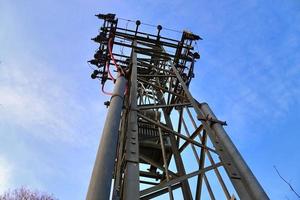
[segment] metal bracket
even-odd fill
[[[110,101],[105,101],[104,104],[106,107],[107,109],[109,107],[110,103]]]
[[[205,118],[198,116],[197,117],[198,120],[204,121],[208,121],[212,123],[211,125],[215,123],[219,123],[220,125],[227,126],[227,122],[225,121],[223,121],[216,119],[213,118],[208,115],[207,114]]]

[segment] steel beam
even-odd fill
[[[163,171],[164,171],[164,167],[152,160],[146,156],[141,154],[139,155],[140,159],[156,167],[157,168],[158,168]],[[169,170],[168,171],[169,175],[175,177],[176,177],[178,176],[179,175]]]
[[[168,127],[163,125],[160,123],[158,123],[151,119],[140,113],[138,113],[138,116],[152,123],[169,132],[183,139],[187,142],[188,142],[187,144],[188,146],[188,143],[191,143],[199,147],[201,147],[208,150],[213,152],[216,153],[216,150],[215,150],[204,145],[186,136],[179,133]]]
[[[174,185],[174,184],[181,183],[186,180],[193,177],[205,172],[221,166],[223,164],[221,163],[217,163],[214,165],[212,165],[204,168],[182,176],[172,179],[168,182],[165,182],[147,189],[141,191],[140,193],[141,197],[145,195],[149,194],[153,192],[155,192],[163,188]]]
[[[124,178],[124,189],[123,200],[139,200],[139,148],[138,133],[137,110],[137,55],[134,48],[132,51],[131,60],[132,58],[130,81],[129,109],[129,114],[127,135],[126,144],[126,162]],[[132,46],[136,46],[136,41],[134,41]]]
[[[142,197],[139,198],[142,200],[147,200],[152,199],[156,197],[164,194],[168,192],[168,188],[164,188],[164,189],[159,190],[150,194],[146,195]],[[181,183],[177,183],[177,184],[172,185],[171,188],[173,190],[174,190],[181,187]]]
[[[179,103],[177,104],[167,104],[163,105],[157,104],[156,105],[152,104],[146,105],[148,104],[144,105],[138,106],[138,109],[141,110],[155,109],[159,108],[174,107],[178,107],[187,106],[191,104],[189,103]]]

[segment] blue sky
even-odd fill
[[[86,192],[106,112],[103,102],[109,99],[101,94],[99,84],[89,78],[91,71],[86,62],[91,58],[96,47],[89,39],[96,35],[100,23],[93,14],[110,12],[115,13],[120,17],[156,24],[179,30],[185,29],[190,30],[202,36],[204,40],[198,43],[201,58],[196,64],[196,78],[192,81],[191,91],[198,100],[208,102],[220,119],[227,121],[229,125],[226,129],[272,200],[280,200],[285,198],[296,199],[296,197],[276,174],[272,165],[277,167],[285,178],[290,181],[296,190],[300,191],[300,151],[298,147],[300,122],[300,2],[296,0],[279,1],[275,0],[215,1],[179,1],[132,1],[102,1],[82,0],[64,1],[46,0],[42,1],[0,0],[0,167],[0,192],[10,188],[24,186],[49,192],[62,199],[84,199]]]

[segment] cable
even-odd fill
[[[108,73],[109,77],[113,80],[114,83],[116,79],[113,77],[110,71],[110,65],[109,61],[107,61],[106,66]]]
[[[102,92],[107,95],[112,96],[113,94],[114,93],[107,92],[104,90],[105,82],[102,86]]]
[[[125,75],[125,74],[122,68],[119,66],[118,65],[115,60],[112,52],[112,36],[109,40],[108,47],[110,56],[114,64],[117,69],[117,70],[121,72],[121,74]]]
[[[120,49],[121,56],[122,55],[124,55],[123,49],[124,51],[124,47],[123,45]],[[125,35],[127,32],[127,27],[128,29],[129,20],[126,24],[125,31]],[[125,36],[122,42],[121,40],[121,43],[125,43]]]
[[[135,23],[135,21],[123,18],[118,17],[118,19],[125,21],[131,22]]]
[[[177,30],[169,28],[163,27],[164,30],[173,31],[173,32],[182,33],[182,31]],[[118,18],[118,19],[130,22],[135,23],[135,21],[123,18]],[[140,23],[147,26],[154,27],[156,28],[157,26],[151,24],[145,23]]]
[[[112,60],[115,66],[120,74],[121,75],[125,75],[125,74],[122,68],[119,66],[117,64],[112,53],[112,48],[111,50],[112,44],[112,38],[110,38],[108,44],[109,53]],[[113,80],[114,83],[116,80],[113,76],[110,71],[110,65],[109,61],[107,61],[106,66],[108,72],[108,76]],[[104,90],[105,82],[102,86],[102,91],[104,94],[112,96],[113,94],[114,93],[107,92]],[[126,87],[124,94],[127,94],[128,88],[127,84]]]

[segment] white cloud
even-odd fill
[[[70,179],[74,178],[77,174],[80,167],[70,170],[70,163],[79,166],[80,161],[75,160],[83,160],[81,153],[77,152],[79,149],[85,151],[98,145],[99,133],[101,129],[101,119],[105,117],[104,113],[106,109],[96,91],[91,96],[90,91],[96,89],[75,82],[70,75],[63,74],[59,73],[58,69],[38,59],[33,59],[34,55],[31,56],[25,55],[21,62],[15,62],[8,57],[0,65],[0,139],[2,142],[0,146],[0,150],[5,157],[10,158],[9,163],[16,167],[11,168],[7,161],[0,158],[0,190],[12,189],[24,186],[34,189],[56,192],[51,186],[51,181],[62,180],[66,178]],[[65,160],[63,156],[69,156]]]
[[[5,120],[6,123],[21,127],[38,137],[51,141],[52,140],[80,144],[84,143],[84,139],[82,139],[80,134],[83,127],[80,127],[84,122],[91,105],[82,105],[82,100],[76,90],[76,84],[72,85],[72,81],[69,77],[49,69],[54,69],[49,64],[38,61],[31,61],[33,60],[25,60],[21,63],[7,63],[3,62],[0,66],[0,116],[1,120]]]
[[[89,125],[85,123],[103,108],[102,104],[97,105],[99,98],[91,99],[87,98],[83,100],[91,92],[84,86],[83,86],[68,73],[64,74],[62,69],[66,69],[66,64],[62,62],[55,62],[55,59],[51,58],[51,50],[44,44],[38,44],[36,38],[29,34],[30,28],[26,27],[26,18],[20,18],[17,5],[3,2],[3,10],[0,14],[3,24],[3,30],[0,35],[0,43],[4,45],[0,49],[0,118],[2,124],[6,126],[17,127],[22,129],[18,131],[19,136],[25,132],[30,133],[36,137],[49,141],[59,141],[77,145],[84,144],[87,137],[82,137],[83,132],[87,135],[91,128],[88,129],[82,125]],[[70,70],[78,70],[70,66]],[[84,67],[88,66],[84,66],[81,72],[85,72]],[[96,126],[92,124],[92,129]],[[2,131],[5,127],[0,127]]]
[[[57,126],[67,128],[59,118],[54,115],[59,108],[53,108],[52,104],[49,105],[50,101],[55,102],[54,95],[56,94],[48,95],[43,94],[42,89],[48,90],[47,86],[50,85],[46,83],[46,79],[44,84],[42,80],[45,77],[42,73],[43,78],[35,79],[35,75],[31,76],[31,69],[23,69],[26,67],[21,68],[17,65],[7,65],[1,67],[1,79],[0,94],[1,108],[2,118],[25,128],[29,128],[35,125],[45,125],[49,127],[53,126]],[[64,134],[60,137],[65,138]],[[34,73],[38,73],[36,70]]]
[[[86,166],[85,158],[91,155],[94,159],[94,154],[83,154],[98,145],[100,131],[102,126],[101,121],[105,116],[105,109],[99,91],[99,86],[90,81],[87,71],[89,67],[78,63],[71,66],[69,60],[65,62],[55,58],[47,44],[38,44],[33,36],[28,33],[28,29],[18,14],[8,6],[4,14],[0,12],[0,16],[6,15],[3,30],[0,35],[1,46],[0,51],[0,136],[1,143],[0,152],[10,160],[0,158],[0,192],[8,188],[12,189],[23,186],[28,186],[29,188],[43,190],[58,194],[60,188],[56,183],[65,181],[65,184],[83,184],[78,181],[73,181],[77,176],[81,178],[80,170]],[[77,166],[70,170],[71,165]],[[53,181],[56,186],[52,186]]]

